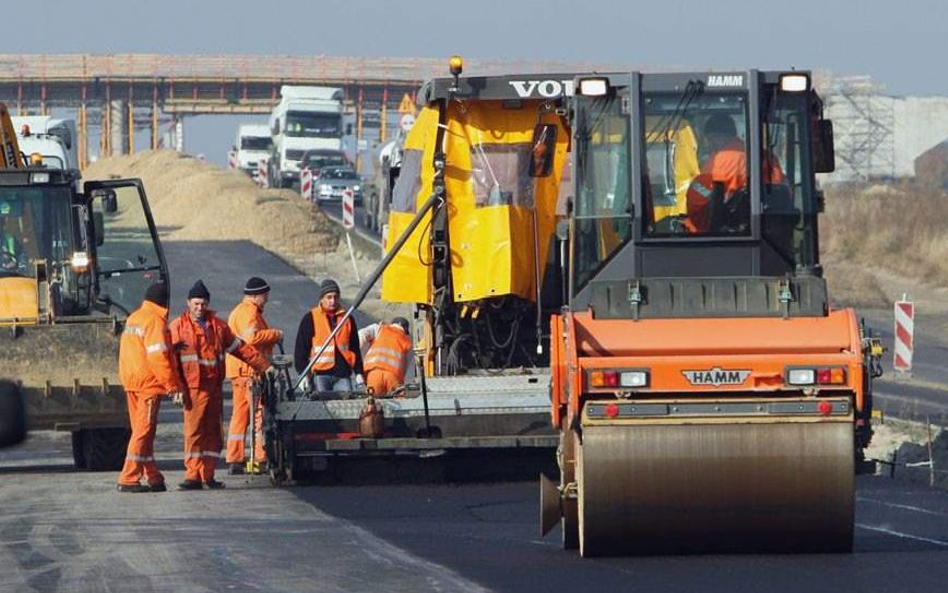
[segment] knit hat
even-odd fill
[[[400,326],[407,334],[409,332],[410,328],[409,322],[406,318],[398,316],[393,318],[391,324]]]
[[[243,291],[245,295],[257,295],[266,293],[270,291],[270,287],[264,279],[257,277],[252,277],[247,280]]]
[[[149,286],[145,294],[144,300],[148,301],[163,307],[168,307],[169,295],[167,284],[163,282],[158,282]]]
[[[325,295],[326,295],[332,292],[341,293],[339,286],[335,280],[331,279],[326,279],[321,282],[319,296],[321,300]]]
[[[204,284],[202,280],[198,280],[191,288],[188,293],[188,299],[198,298],[208,300],[210,299],[210,294],[208,290]]]

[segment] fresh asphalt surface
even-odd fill
[[[265,479],[223,476],[227,490],[131,495],[115,493],[113,473],[82,473],[69,470],[69,438],[49,432],[35,434],[23,445],[0,452],[0,567],[0,591],[411,591],[546,591],[565,588],[583,591],[941,591],[948,580],[948,492],[875,477],[857,478],[855,553],[840,555],[755,555],[587,559],[559,549],[558,530],[541,540],[538,534],[538,488],[535,480],[472,484],[410,484],[308,486],[274,489]],[[166,251],[172,270],[173,312],[181,312],[189,285],[200,276],[212,293],[212,306],[225,315],[240,298],[240,289],[249,275],[265,276],[274,289],[266,314],[272,325],[288,330],[287,344],[291,344],[300,316],[316,302],[316,285],[278,259],[246,242],[203,243],[166,243]],[[161,418],[157,457],[170,485],[180,480],[180,412],[166,406]],[[916,397],[893,381],[883,386],[898,397]],[[934,406],[943,406],[936,393],[924,393]],[[919,354],[920,370],[928,364],[928,354]]]

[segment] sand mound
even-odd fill
[[[83,173],[84,179],[106,179],[114,177],[137,177],[143,180],[155,220],[163,240],[249,240],[289,261],[337,249],[339,233],[335,224],[314,206],[302,200],[296,192],[289,190],[262,190],[246,175],[238,171],[229,170],[168,150],[161,150],[104,159],[90,165]]]

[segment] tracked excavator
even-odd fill
[[[81,182],[77,170],[50,169],[41,165],[43,159],[21,154],[6,108],[0,104],[0,125],[3,153],[0,162],[0,378],[9,380],[0,389],[5,407],[24,417],[27,430],[47,429],[71,432],[74,463],[80,469],[117,470],[122,466],[129,432],[125,397],[118,378],[118,341],[125,317],[140,304],[147,286],[158,281],[169,282],[167,267],[142,184],[136,179]],[[16,438],[21,431],[6,431]]]
[[[570,213],[557,232],[570,255],[564,263],[568,286],[563,308],[551,321],[552,424],[559,429],[559,482],[541,477],[541,530],[545,534],[559,523],[564,547],[584,556],[751,551],[850,551],[853,543],[854,473],[871,468],[862,455],[871,438],[872,380],[880,374],[880,342],[858,323],[854,311],[831,306],[819,259],[818,220],[824,201],[813,174],[834,170],[832,129],[808,73],[749,71],[720,73],[623,73],[577,79],[570,107],[574,188]]]

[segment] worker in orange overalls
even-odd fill
[[[308,376],[304,377],[301,386],[305,392],[314,382],[316,390],[320,392],[348,392],[364,386],[363,363],[359,344],[358,329],[353,317],[349,317],[345,325],[340,328],[333,341],[314,363]],[[294,361],[297,372],[302,373],[310,358],[316,354],[321,346],[344,316],[346,311],[341,305],[339,286],[333,279],[325,279],[320,285],[320,302],[301,319],[298,329],[294,352]],[[354,376],[355,385],[351,382]]]
[[[394,317],[391,323],[379,323],[360,331],[360,342],[363,338],[368,345],[364,363],[366,383],[369,393],[378,396],[385,396],[404,383],[406,373],[411,360],[412,344],[408,320],[403,317]]]
[[[222,450],[222,423],[223,405],[222,386],[225,373],[224,353],[231,354],[247,363],[258,372],[266,372],[270,365],[261,354],[238,338],[222,320],[218,319],[214,311],[208,309],[210,294],[202,281],[198,280],[188,293],[187,310],[170,324],[172,340],[187,388],[187,397],[184,403],[184,450],[185,480],[177,486],[181,490],[197,490],[202,488],[202,484],[210,489],[224,488],[224,484],[214,479],[215,469]]]
[[[126,460],[116,488],[121,492],[166,492],[165,481],[154,460],[154,442],[160,399],[164,394],[179,399],[183,388],[174,367],[167,321],[169,295],[166,283],[155,283],[147,289],[142,305],[127,318],[119,349],[119,375],[127,397],[129,417],[132,433],[128,444]],[[148,485],[139,483],[144,474]]]
[[[744,141],[738,137],[733,117],[722,113],[718,113],[709,117],[704,127],[703,141],[710,147],[710,156],[689,188],[687,195],[688,220],[685,225],[691,233],[719,232],[725,228],[737,233],[749,232],[750,205],[747,193],[748,187],[748,167]],[[785,182],[785,176],[777,160],[769,151],[765,151],[762,161],[764,184],[777,184]],[[716,189],[723,193],[719,196],[713,195]]]
[[[262,278],[252,277],[245,283],[243,300],[229,315],[228,324],[232,332],[258,351],[269,361],[272,356],[273,346],[282,341],[283,332],[269,327],[263,316],[263,311],[269,297],[270,287]],[[231,380],[233,391],[232,414],[228,432],[226,461],[229,465],[229,474],[235,475],[244,473],[245,461],[245,438],[249,422],[250,404],[252,397],[251,388],[256,373],[251,366],[229,354],[226,358],[226,376]],[[254,413],[255,446],[253,456],[256,462],[265,462],[262,428],[262,401],[258,401]]]

